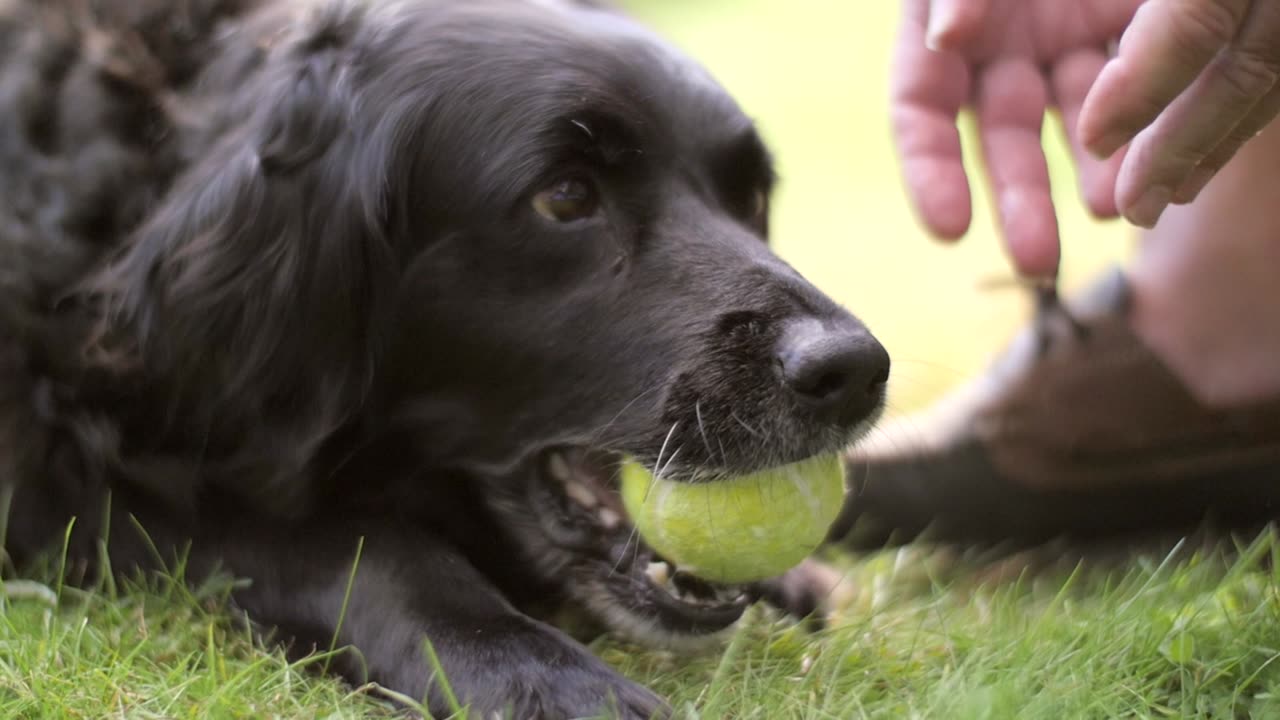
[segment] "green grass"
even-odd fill
[[[765,608],[755,608],[725,648],[696,657],[644,650],[602,639],[593,648],[610,663],[673,699],[681,718],[964,718],[1280,717],[1280,542],[1270,533],[1243,547],[1220,543],[1073,565],[1044,550],[997,563],[915,548],[840,563],[847,572],[829,628],[815,633]],[[160,577],[119,592],[82,593],[66,587],[56,608],[32,594],[6,603],[0,616],[0,718],[390,718],[395,712],[377,687],[351,688],[317,674],[323,656],[291,665],[279,651],[264,649],[222,604],[228,584],[216,584],[193,590]]]
[[[8,601],[0,615],[0,718],[360,718],[390,716],[386,705],[375,703],[366,690],[353,690],[336,682],[320,680],[312,669],[324,660],[319,657],[290,665],[279,651],[267,651],[226,608],[226,585],[213,585],[193,591],[172,580],[158,578],[114,591],[86,593],[64,588],[56,608],[36,597]]]
[[[1280,699],[1271,696],[1280,678],[1280,624],[1276,574],[1269,568],[1278,548],[1269,537],[1255,543],[1233,561],[1218,552],[1189,553],[1179,561],[1145,558],[1120,571],[1078,567],[995,580],[964,561],[910,551],[882,556],[851,570],[852,596],[834,628],[817,636],[761,616],[735,640],[720,667],[663,662],[646,655],[619,663],[677,697],[690,718],[948,718],[1274,717],[1280,710]]]

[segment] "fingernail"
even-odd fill
[[[1191,172],[1175,194],[1174,201],[1179,204],[1185,204],[1193,202],[1217,173],[1211,168],[1198,167]]]
[[[925,38],[925,44],[928,49],[934,52],[943,52],[941,38],[950,29],[954,21],[956,12],[955,3],[943,1],[934,4],[930,11]]]
[[[1154,227],[1171,201],[1173,192],[1167,187],[1163,186],[1155,186],[1144,192],[1125,214],[1126,219],[1135,225],[1149,229]]]

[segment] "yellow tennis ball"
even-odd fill
[[[647,468],[628,458],[620,468],[623,503],[641,537],[664,558],[698,577],[718,583],[741,583],[777,576],[801,562],[820,545],[841,508],[845,492],[843,460],[839,455],[828,455],[724,480],[690,483],[656,478]]]

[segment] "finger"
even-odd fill
[[[997,61],[986,67],[978,80],[976,103],[985,159],[1006,243],[1015,266],[1023,275],[1034,277],[1055,277],[1059,265],[1058,227],[1051,197],[1048,170],[1041,142],[1041,131],[1048,100],[1048,91],[1044,77],[1029,58]]]
[[[1280,12],[1274,2],[1255,3],[1237,36],[1227,48],[1218,54],[1200,77],[1161,114],[1151,126],[1138,135],[1117,184],[1117,203],[1128,220],[1140,226],[1152,227],[1174,195],[1211,151],[1228,139],[1232,132],[1274,88],[1280,71]]]
[[[1020,32],[1022,27],[1013,16],[1024,12],[1035,17],[1039,26],[1051,30],[1046,35],[1033,41],[1030,37],[1023,38],[1031,45],[1039,47],[1045,57],[1056,56],[1062,49],[1098,45],[1121,35],[1144,0],[1080,0],[1034,3],[1018,0],[997,5],[993,0],[933,0],[928,25],[928,42],[931,49],[973,56],[994,46],[1006,46],[1011,32]]]
[[[980,35],[987,21],[990,10],[991,0],[931,0],[927,24],[926,47],[936,51],[957,51]]]
[[[925,27],[928,15],[928,0],[905,0],[902,22],[894,54],[891,84],[891,112],[892,130],[909,199],[922,222],[931,233],[945,239],[957,239],[966,232],[971,221],[971,193],[963,162],[961,140],[956,121],[959,111],[968,98],[970,83],[968,68],[958,56],[936,53],[924,47]]]
[[[1105,159],[1099,159],[1083,147],[1078,132],[1078,119],[1085,97],[1107,60],[1104,50],[1087,48],[1069,54],[1057,62],[1051,69],[1051,88],[1054,102],[1060,109],[1063,127],[1075,161],[1080,192],[1088,208],[1095,216],[1105,218],[1115,217],[1118,213],[1115,201],[1115,183],[1121,160],[1115,155]]]
[[[1276,117],[1280,116],[1280,88],[1276,88],[1255,106],[1248,117],[1234,128],[1231,132],[1190,174],[1175,194],[1174,202],[1180,204],[1192,202],[1210,181],[1237,153],[1247,142],[1263,131]]]
[[[1262,83],[1269,76],[1273,86],[1248,112],[1244,119],[1232,128],[1202,160],[1183,182],[1175,194],[1175,202],[1184,203],[1192,201],[1209,181],[1247,141],[1260,132],[1280,113],[1280,87],[1277,83],[1277,77],[1280,73],[1280,2],[1254,2],[1229,52],[1237,57],[1236,66],[1244,65],[1243,75],[1256,74],[1255,82]]]
[[[1041,12],[1052,12],[1056,14],[1046,16],[1045,20],[1058,37],[1059,46],[1065,48],[1100,45],[1119,38],[1131,23],[1137,11],[1147,0],[1077,0],[1073,2],[1046,3]]]
[[[1123,36],[1117,56],[1104,68],[1085,102],[1081,113],[1079,132],[1082,142],[1095,154],[1105,157],[1130,141],[1186,89],[1234,36],[1248,8],[1249,0],[1148,0],[1138,10]]]

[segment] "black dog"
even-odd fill
[[[559,719],[614,708],[623,717],[648,717],[663,704],[540,619],[569,607],[645,642],[680,642],[729,628],[762,589],[714,586],[671,567],[634,539],[611,484],[616,457],[625,452],[686,481],[705,481],[838,450],[871,421],[882,405],[889,358],[861,325],[771,253],[765,243],[772,165],[751,123],[704,71],[617,13],[566,0],[410,0],[378,3],[329,0],[12,0],[0,3],[0,472],[9,503],[7,550],[19,563],[59,543],[74,516],[69,555],[88,564],[105,539],[116,572],[159,568],[188,551],[188,577],[224,570],[251,581],[234,602],[303,649],[330,644],[353,565],[356,579],[338,640],[359,650],[343,670],[448,708],[423,653],[430,640],[458,696],[477,710]]]

